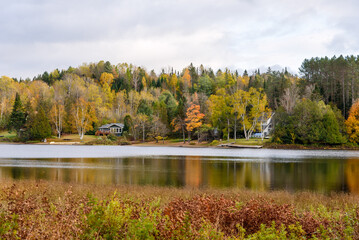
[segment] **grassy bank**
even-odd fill
[[[327,196],[310,193],[302,193],[292,194],[285,192],[258,192],[232,189],[220,190],[203,190],[150,187],[75,185],[46,182],[22,181],[18,182],[3,182],[0,191],[0,238],[17,239],[66,239],[70,238],[81,239],[234,239],[311,239],[329,239],[359,239],[359,217],[358,196],[342,194]]]
[[[170,139],[155,141],[149,141],[143,142],[140,140],[134,141],[130,141],[123,137],[116,137],[112,136],[108,137],[104,136],[86,135],[81,140],[78,134],[64,134],[59,138],[55,137],[47,138],[46,143],[38,141],[26,142],[32,144],[48,144],[52,143],[57,144],[75,144],[98,145],[126,145],[149,146],[161,146],[184,147],[216,147],[222,144],[252,145],[259,145],[264,147],[262,148],[277,149],[294,149],[333,150],[359,150],[359,145],[351,143],[340,145],[326,145],[314,144],[310,145],[298,144],[282,144],[272,143],[270,139],[266,139],[262,140],[257,138],[253,138],[248,140],[244,139],[216,140],[209,142],[199,142],[196,140],[192,140],[189,144],[187,140],[184,144],[183,139]],[[5,131],[0,133],[0,142],[5,143],[12,143],[17,142],[16,134]]]
[[[275,149],[290,149],[297,150],[295,149],[302,150],[359,150],[359,146],[356,144],[349,143],[340,145],[328,145],[314,144],[310,145],[300,144],[280,144],[268,142],[264,146],[264,148]]]

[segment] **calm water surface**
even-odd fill
[[[260,149],[232,149],[198,148],[150,147],[115,146],[64,146],[42,145],[0,145],[0,179],[43,179],[53,181],[104,184],[128,184],[203,188],[210,187],[231,187],[264,190],[285,190],[294,191],[309,190],[323,193],[336,192],[349,192],[359,194],[359,151],[282,150]]]

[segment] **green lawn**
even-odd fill
[[[63,134],[60,139],[55,136],[53,136],[49,138],[47,138],[47,142],[81,142],[85,143],[93,140],[97,138],[96,136],[92,135],[85,135],[83,139],[81,141],[78,134]],[[10,133],[7,131],[4,131],[0,132],[0,141],[4,139],[12,139],[16,137],[16,133],[14,132]],[[34,141],[34,143],[38,142],[39,141]]]
[[[246,138],[240,138],[242,139],[237,139],[236,141],[233,139],[228,140],[230,141],[224,140],[220,141],[220,144],[232,143],[240,145],[262,145],[268,142],[270,142],[270,139],[264,139],[263,141],[260,139],[256,138],[252,138],[248,140],[244,139]]]
[[[7,131],[4,131],[0,132],[0,134],[1,138],[0,139],[2,138],[15,138],[16,137],[16,133],[14,132],[10,133]]]

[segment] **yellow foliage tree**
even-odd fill
[[[115,97],[115,93],[111,88],[113,81],[114,78],[112,74],[111,73],[103,72],[101,75],[100,79],[100,83],[102,87],[102,90],[104,94],[104,99],[105,107],[108,109],[112,109],[113,105],[113,102]]]
[[[142,81],[140,82],[142,82],[143,90],[147,92],[147,85],[146,78],[144,77],[142,77]]]
[[[178,79],[176,74],[172,74],[171,79],[170,77],[169,87],[173,95],[176,96],[177,85],[178,83]]]
[[[84,98],[80,97],[76,102],[73,107],[72,110],[72,115],[74,119],[74,126],[76,129],[79,135],[81,140],[83,139],[84,135],[88,130],[92,130],[93,128],[92,123],[96,121],[96,116],[95,109],[93,108],[91,103],[85,100]]]
[[[234,113],[236,119],[239,118],[241,119],[243,129],[245,137],[248,140],[256,129],[260,130],[259,129],[261,123],[258,121],[262,118],[264,118],[265,114],[271,112],[267,107],[268,103],[267,98],[262,88],[258,90],[254,88],[250,88],[248,92],[241,90],[235,92],[232,98],[232,113]]]
[[[349,116],[345,123],[347,130],[348,135],[351,142],[359,143],[359,99],[355,101],[355,102],[352,106],[349,112]]]
[[[101,86],[104,86],[106,84],[110,87],[112,86],[113,80],[114,79],[113,74],[105,72],[104,72],[101,74],[100,81]]]
[[[6,120],[5,116],[10,113],[11,109],[13,103],[9,100],[14,99],[14,98],[16,90],[14,89],[16,88],[14,83],[15,83],[13,79],[6,76],[2,76],[0,79],[0,127],[4,127]]]
[[[217,126],[226,122],[227,122],[227,128],[224,129],[224,135],[227,135],[227,139],[229,142],[230,128],[231,106],[232,96],[228,95],[223,87],[222,89],[217,90],[216,95],[211,95],[208,102],[210,111],[211,113],[211,119],[214,126]]]
[[[188,68],[186,68],[182,77],[184,85],[184,92],[188,92],[190,87],[191,87],[191,76],[189,71]]]

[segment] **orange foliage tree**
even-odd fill
[[[359,98],[352,106],[349,112],[349,116],[345,123],[346,125],[348,135],[351,142],[354,142],[358,143],[359,141]]]
[[[191,106],[187,109],[185,123],[186,121],[186,128],[188,132],[188,142],[190,143],[191,138],[190,140],[191,133],[194,129],[199,128],[202,124],[202,119],[203,119],[205,115],[204,114],[200,112],[200,106],[195,104],[191,103]]]

